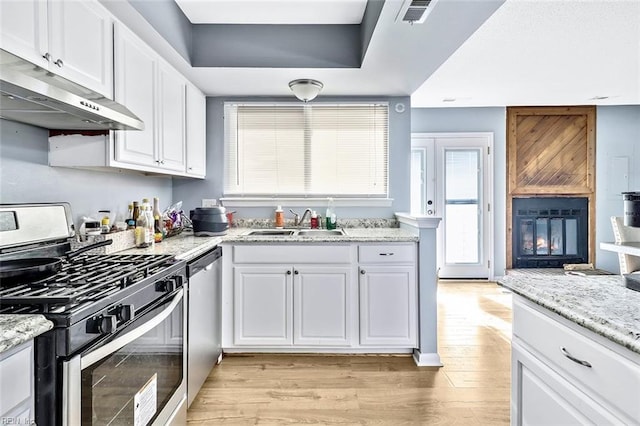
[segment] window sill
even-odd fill
[[[256,207],[273,207],[279,205],[290,207],[306,207],[327,208],[327,197],[315,198],[292,198],[260,197],[224,197],[219,199],[227,208]],[[393,199],[387,198],[334,198],[334,207],[392,207]]]

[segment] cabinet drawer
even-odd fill
[[[360,245],[358,248],[358,258],[360,263],[411,263],[415,262],[416,254],[416,248],[415,244],[387,244],[383,245]]]
[[[237,245],[233,247],[233,263],[250,263],[254,264],[265,263],[289,264],[298,263],[310,264],[327,263],[339,264],[346,263],[352,263],[352,254],[351,246],[347,245],[288,245]]]
[[[561,318],[555,319],[537,310],[524,301],[514,298],[513,323],[513,334],[530,346],[537,355],[548,361],[551,367],[580,389],[617,408],[632,418],[640,419],[640,406],[637,401],[640,390],[640,365],[604,346],[600,343],[588,337],[589,330],[579,332],[560,322]],[[588,362],[590,367],[582,365],[570,359],[569,356]]]

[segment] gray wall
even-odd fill
[[[326,97],[312,102],[365,101],[389,101],[389,142],[390,146],[389,159],[389,196],[394,200],[391,208],[381,207],[357,208],[337,207],[338,217],[351,218],[369,217],[374,218],[392,218],[395,211],[409,211],[410,205],[409,183],[410,179],[410,124],[411,116],[409,112],[410,102],[409,97],[376,98],[330,98]],[[229,98],[209,97],[207,101],[207,178],[201,181],[174,179],[173,192],[173,200],[183,200],[185,210],[200,206],[203,198],[221,198],[223,189],[224,124],[223,117],[223,105],[225,101],[284,101],[291,102],[291,98]],[[235,209],[237,218],[272,218],[274,208],[268,207]],[[400,102],[406,106],[405,113],[397,113],[393,107]]]
[[[596,234],[597,247],[601,241],[613,241],[613,235],[609,219],[613,215],[622,215],[622,203],[620,194],[621,190],[631,190],[640,191],[640,106],[605,106],[597,108],[596,131]],[[455,132],[488,131],[494,132],[494,203],[495,207],[494,242],[495,275],[500,277],[504,272],[506,261],[506,250],[505,246],[506,232],[505,212],[506,208],[506,108],[414,108],[412,112],[411,132]],[[596,267],[614,272],[619,272],[616,254],[596,249]],[[627,158],[629,166],[628,186],[624,188],[625,180],[615,166],[617,157]]]
[[[94,213],[101,209],[109,209],[126,213],[128,203],[134,200],[140,200],[144,197],[160,196],[160,203],[163,208],[171,203],[172,187],[171,178],[151,177],[133,174],[126,174],[54,167],[48,166],[48,131],[41,128],[0,119],[0,203],[56,202],[66,201],[70,203],[77,227],[83,215]]]
[[[596,247],[596,264],[599,268],[618,273],[619,267],[617,254],[599,249],[600,242],[610,242],[614,240],[610,216],[623,216],[623,204],[621,192],[626,191],[640,191],[640,106],[605,106],[597,108],[596,135]],[[618,166],[620,161],[627,163],[629,168],[628,178],[624,177],[624,169]]]
[[[506,227],[505,223],[506,207],[506,108],[497,107],[492,108],[413,108],[411,115],[411,129],[413,133],[426,132],[492,132],[494,136],[494,183],[493,187],[494,193],[494,275],[502,276],[506,267]]]

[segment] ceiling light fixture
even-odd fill
[[[319,93],[323,87],[323,84],[319,81],[311,79],[297,79],[289,82],[289,86],[292,91],[296,97],[305,103],[314,99]]]

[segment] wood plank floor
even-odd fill
[[[511,294],[495,284],[483,282],[440,282],[438,292],[439,318],[439,352],[444,364],[442,368],[416,367],[410,356],[344,356],[259,354],[226,356],[221,364],[213,370],[188,412],[189,425],[229,424],[238,425],[304,424],[341,425],[509,425],[511,306]]]

